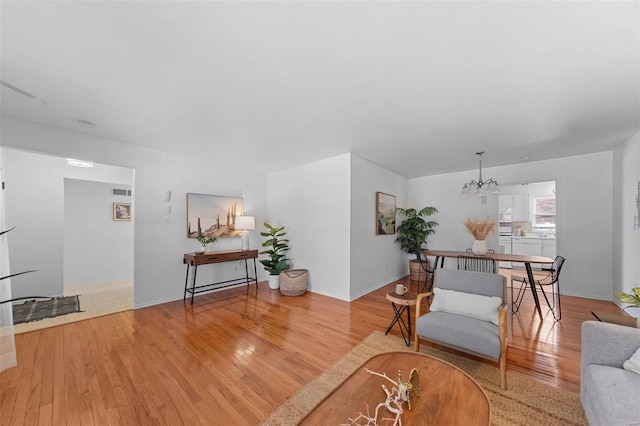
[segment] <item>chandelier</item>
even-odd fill
[[[484,151],[475,153],[479,156],[479,177],[478,181],[472,180],[464,185],[461,192],[461,195],[484,195],[488,193],[498,193],[498,182],[492,178],[486,181],[483,181],[482,176],[482,155]]]

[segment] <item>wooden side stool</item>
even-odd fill
[[[398,295],[393,291],[387,293],[386,297],[391,303],[395,313],[394,318],[385,333],[386,336],[397,322],[407,347],[412,343],[410,341],[412,332],[411,325],[411,307],[416,305],[417,295],[406,292],[402,295]],[[407,321],[406,324],[402,316],[405,311],[407,312]],[[405,330],[407,334],[405,337]]]

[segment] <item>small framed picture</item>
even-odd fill
[[[396,196],[391,195],[380,192],[376,192],[376,235],[386,235],[395,234],[396,230],[395,224],[396,216]]]
[[[113,202],[113,221],[131,221],[132,216],[131,211],[131,203],[125,203]]]

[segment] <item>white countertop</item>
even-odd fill
[[[515,239],[545,239],[543,240],[555,239],[555,236],[513,236],[510,238]]]

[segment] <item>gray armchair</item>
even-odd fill
[[[631,327],[602,322],[590,321],[585,321],[582,325],[580,398],[588,421],[591,426],[632,425],[640,425],[640,375],[630,371],[623,369],[623,363],[632,356],[640,346],[640,329]]]
[[[506,278],[500,275],[449,269],[438,269],[435,274],[433,292],[422,293],[417,296],[416,317],[415,350],[419,352],[420,338],[477,356],[493,360],[499,362],[501,387],[507,389],[506,368],[507,349],[506,292]],[[446,298],[455,297],[449,302],[445,302],[444,309],[438,298],[446,294]],[[423,302],[434,295],[437,307]],[[421,308],[425,304],[425,313],[421,315]],[[488,314],[491,318],[487,319]]]

